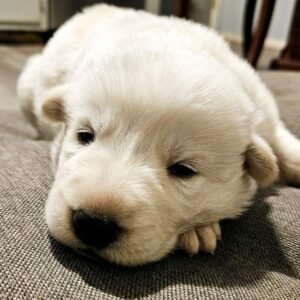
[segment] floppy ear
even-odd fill
[[[65,108],[64,97],[66,91],[66,87],[64,86],[57,86],[59,87],[55,87],[44,94],[42,101],[42,104],[41,109],[42,115],[47,121],[52,122],[65,122],[67,118],[66,112]]]
[[[271,148],[262,138],[255,134],[252,139],[252,143],[248,147],[246,151],[246,158],[245,164],[246,168],[249,173],[257,182],[260,187],[265,187],[269,186],[277,179],[279,174],[279,170],[276,158]]]

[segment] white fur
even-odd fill
[[[62,242],[77,249],[88,248],[74,236],[71,224],[72,211],[80,208],[92,214],[112,214],[127,231],[116,242],[107,248],[96,253],[103,257],[118,264],[133,265],[158,260],[174,248],[177,242],[193,255],[200,249],[213,253],[220,231],[217,223],[223,219],[236,217],[247,207],[256,189],[255,179],[261,185],[270,184],[277,176],[276,154],[288,180],[290,173],[299,171],[299,141],[290,135],[280,122],[276,106],[272,96],[250,66],[234,55],[220,36],[204,26],[175,18],[158,17],[144,12],[104,5],[96,5],[75,16],[59,29],[42,52],[29,61],[19,80],[18,93],[22,103],[23,110],[42,137],[51,139],[58,130],[58,125],[47,125],[46,120],[54,121],[61,120],[60,131],[53,144],[53,159],[56,177],[46,205],[46,221],[52,235]],[[166,169],[170,165],[179,161],[184,161],[196,170],[199,175],[184,180],[169,176]],[[76,139],[76,130],[87,126],[92,127],[96,134],[96,140],[88,146],[81,145]],[[292,157],[298,164],[296,168],[284,166],[287,155]],[[286,138],[293,145],[285,149]],[[299,175],[295,183],[300,183]]]

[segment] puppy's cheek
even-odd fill
[[[77,247],[78,245],[71,226],[71,217],[72,211],[62,197],[59,189],[54,186],[51,191],[46,202],[45,211],[45,218],[46,224],[49,230],[49,233],[56,239],[62,243],[67,245],[71,247]]]
[[[168,239],[159,240],[161,239],[153,240],[153,231],[151,235],[148,232],[148,236],[141,239],[136,235],[129,239],[125,239],[115,247],[111,247],[102,251],[101,252],[101,256],[105,259],[116,264],[126,266],[134,266],[141,265],[158,261],[162,259],[167,256],[170,252],[176,248],[176,243],[178,238],[176,234]]]

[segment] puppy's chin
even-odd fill
[[[126,267],[132,267],[146,264],[158,261],[165,257],[168,254],[175,248],[175,242],[171,243],[168,248],[163,247],[164,249],[155,253],[150,253],[147,256],[147,251],[137,251],[135,255],[133,249],[131,249],[128,252],[125,248],[109,246],[108,248],[99,251],[95,249],[86,247],[79,244],[74,241],[72,242],[64,240],[60,237],[58,240],[50,231],[51,236],[56,240],[61,243],[70,248],[75,252],[80,255],[98,263],[109,263]]]

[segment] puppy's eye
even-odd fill
[[[91,130],[87,130],[83,129],[85,130],[79,130],[77,133],[77,138],[80,143],[84,145],[89,144],[93,142],[95,138],[94,132]]]
[[[197,173],[195,169],[188,165],[183,163],[177,163],[168,167],[168,172],[170,176],[181,178],[189,178],[193,176],[197,175]]]

